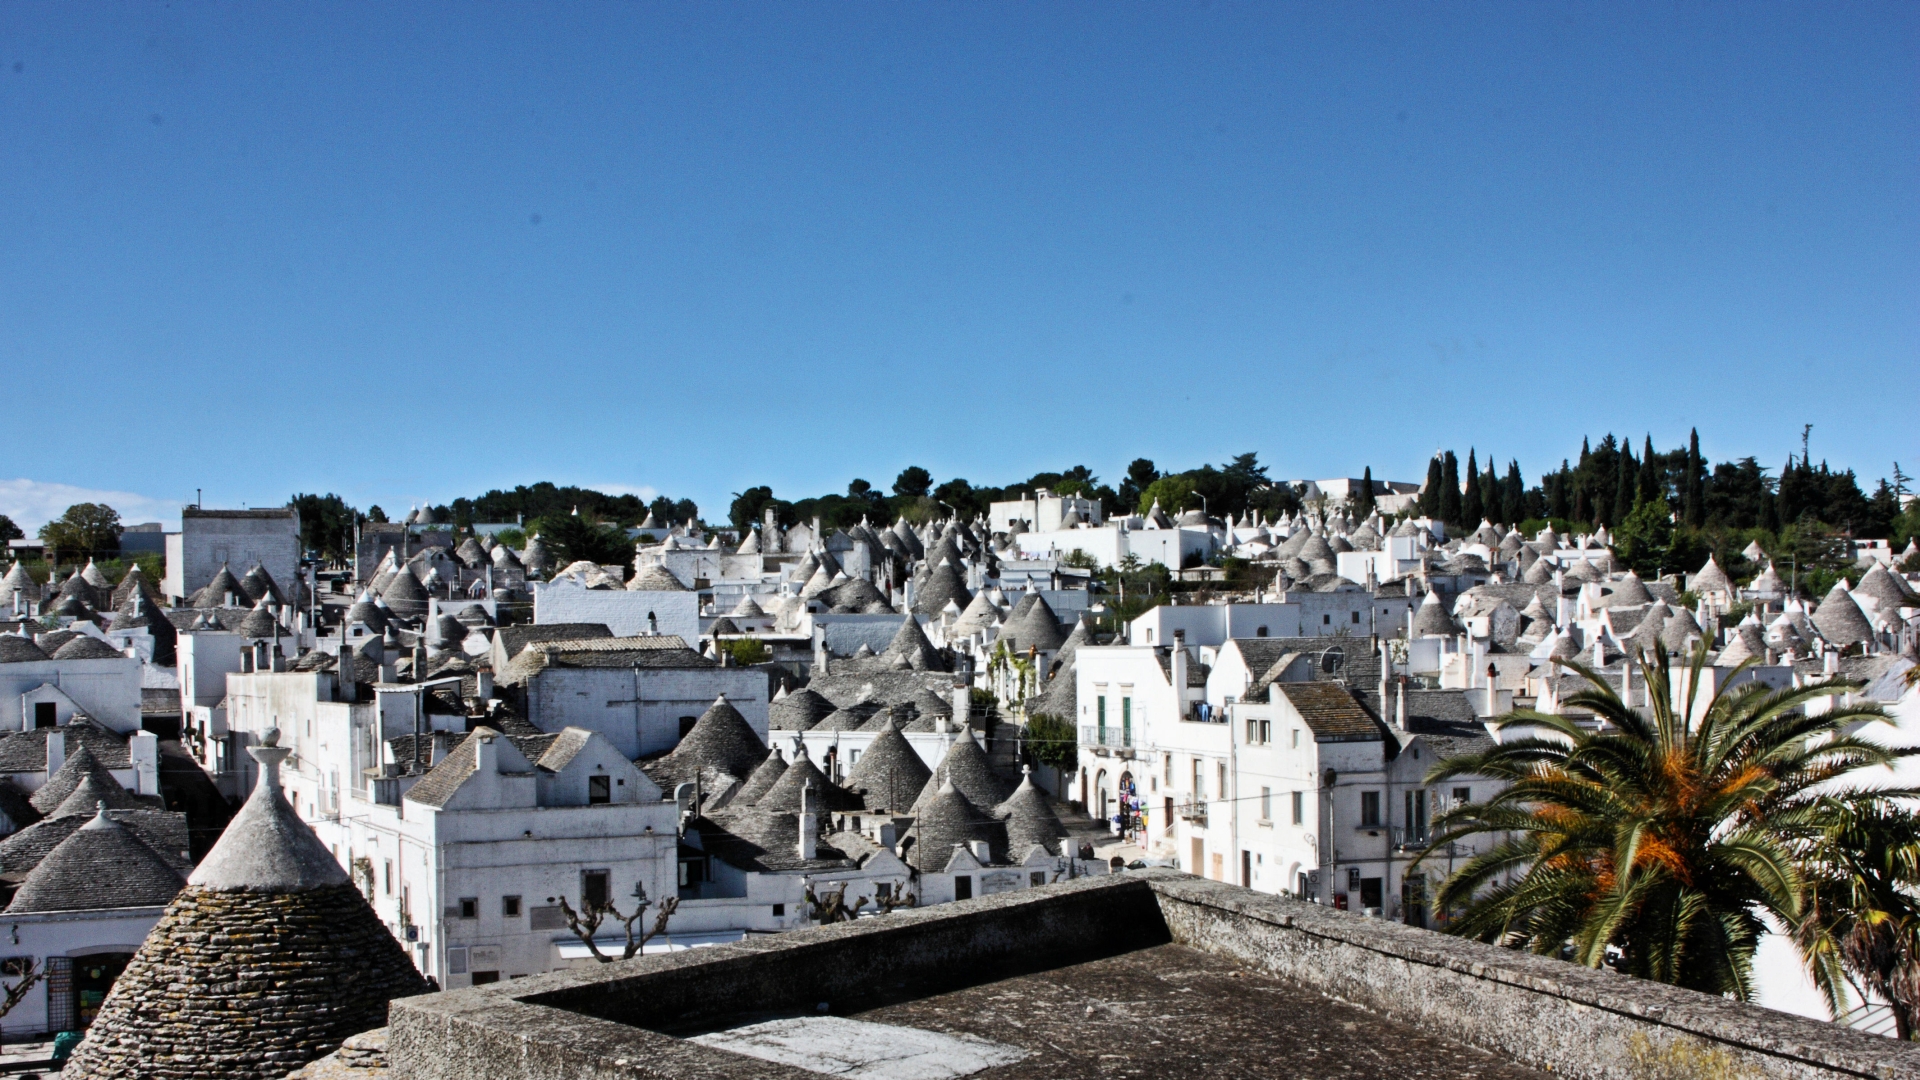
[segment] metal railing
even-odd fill
[[[1081,726],[1080,731],[1080,743],[1084,746],[1120,749],[1131,749],[1136,745],[1131,728],[1111,727]]]

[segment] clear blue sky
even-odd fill
[[[1607,429],[1674,445],[1695,424],[1710,456],[1754,453],[1776,469],[1812,421],[1814,454],[1878,478],[1895,459],[1920,472],[1920,4],[1320,4],[32,4],[0,5],[0,352],[11,403],[0,499],[59,501],[54,484],[221,505],[273,503],[300,489],[393,507],[543,479],[693,497],[717,517],[728,493],[761,482],[790,498],[837,489],[856,474],[884,487],[905,464],[995,484],[1082,462],[1114,481],[1135,455],[1184,468],[1253,448],[1278,476],[1419,477],[1437,445],[1519,457],[1528,480]]]

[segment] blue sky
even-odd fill
[[[208,505],[272,504],[301,489],[397,507],[543,479],[693,498],[718,517],[728,493],[763,482],[789,498],[839,489],[856,474],[884,487],[908,463],[993,484],[1082,462],[1112,481],[1136,455],[1181,468],[1255,449],[1277,476],[1419,477],[1437,445],[1519,458],[1528,478],[1608,429],[1673,445],[1697,424],[1708,454],[1782,461],[1811,421],[1815,454],[1873,477],[1920,465],[1920,5],[1902,4],[400,4],[74,5],[0,5],[0,350],[15,418],[0,478],[0,510],[28,519],[79,490],[114,491],[129,519],[156,515],[203,487]]]

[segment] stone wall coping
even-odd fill
[[[1729,1046],[1744,1048],[1862,1077],[1920,1077],[1920,1046],[1822,1021],[1511,949],[1498,947],[1315,904],[1278,897],[1171,871],[1140,871],[1163,901],[1206,907],[1406,962],[1438,968],[1620,1015]],[[1417,1021],[1417,1013],[1389,1002],[1368,1002]]]

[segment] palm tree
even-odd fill
[[[1825,826],[1806,846],[1802,872],[1809,886],[1802,918],[1791,933],[1836,1019],[1847,1015],[1853,999],[1882,1001],[1889,1005],[1899,1039],[1912,1039],[1920,1027],[1920,909],[1914,888],[1920,883],[1920,815],[1885,791],[1833,796],[1823,811]]]
[[[1663,648],[1641,657],[1649,705],[1630,709],[1607,680],[1583,665],[1567,664],[1591,684],[1565,700],[1562,715],[1520,710],[1499,721],[1502,730],[1534,727],[1483,752],[1442,762],[1429,773],[1429,784],[1469,773],[1507,781],[1509,786],[1484,803],[1458,806],[1439,816],[1427,855],[1469,836],[1490,835],[1495,844],[1451,874],[1436,897],[1442,910],[1458,910],[1449,932],[1717,994],[1749,997],[1751,961],[1768,915],[1789,928],[1802,925],[1810,889],[1795,856],[1832,824],[1832,799],[1821,799],[1817,788],[1896,755],[1851,733],[1859,724],[1887,719],[1877,704],[1838,705],[1817,716],[1804,715],[1805,705],[1858,687],[1843,681],[1776,691],[1754,682],[1698,701],[1707,652],[1704,640],[1693,654],[1681,703],[1675,705],[1670,659]],[[1591,713],[1599,725],[1577,723],[1573,713]]]

